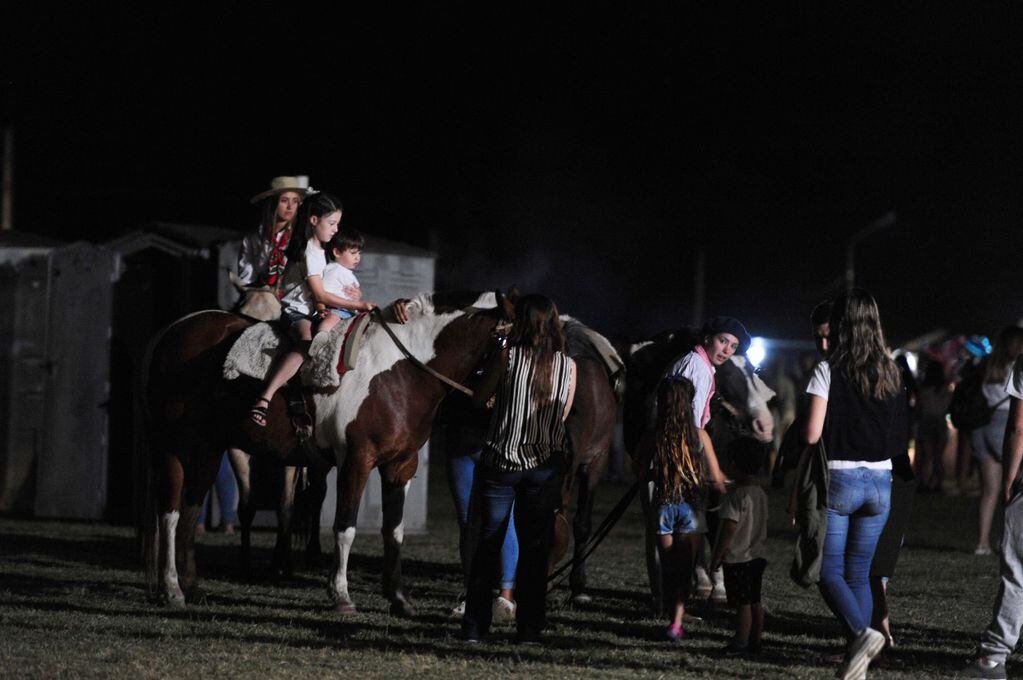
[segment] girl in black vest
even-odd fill
[[[821,567],[820,588],[825,601],[845,628],[849,642],[840,675],[844,680],[863,677],[871,660],[884,648],[885,636],[871,627],[872,597],[868,578],[878,539],[887,520],[891,502],[892,458],[906,455],[907,435],[906,399],[900,374],[886,347],[876,303],[869,293],[861,289],[852,289],[839,296],[831,310],[828,359],[819,363],[806,390],[811,397],[805,435],[808,444],[824,443],[829,469],[827,526]]]

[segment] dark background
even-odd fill
[[[803,338],[812,304],[839,288],[848,236],[893,209],[898,224],[865,240],[857,251],[858,281],[876,294],[893,342],[937,328],[992,334],[1023,316],[1023,301],[1016,293],[1021,252],[1021,38],[1019,10],[1008,2],[944,11],[929,5],[895,14],[811,6],[770,11],[742,6],[708,15],[676,3],[660,3],[653,10],[566,8],[560,13],[524,7],[483,15],[470,6],[389,7],[383,17],[237,4],[141,14],[133,5],[77,15],[11,15],[3,29],[3,115],[17,133],[15,228],[67,240],[104,241],[153,219],[253,229],[256,217],[247,200],[278,174],[310,174],[314,186],[341,195],[350,227],[438,250],[438,286],[449,288],[509,286],[549,293],[562,308],[608,333],[640,337],[690,321],[696,248],[707,249],[707,312],[741,317],[755,334]]]

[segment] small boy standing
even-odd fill
[[[761,604],[762,577],[766,566],[766,549],[768,502],[766,493],[755,481],[754,477],[760,468],[763,455],[763,446],[751,438],[741,438],[734,441],[729,448],[731,461],[728,472],[736,484],[721,503],[719,514],[722,523],[712,559],[712,570],[723,564],[725,586],[729,600],[737,609],[736,629],[735,636],[725,649],[725,655],[734,656],[759,653],[763,628],[763,610]]]
[[[364,246],[364,237],[355,230],[345,229],[334,236],[329,245],[334,262],[328,263],[323,271],[323,286],[325,291],[345,302],[350,302],[350,305],[331,307],[330,312],[342,320],[353,317],[356,311],[372,309],[375,305],[360,302],[362,295],[358,280],[353,271],[361,261],[361,252]]]

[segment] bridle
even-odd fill
[[[418,359],[410,351],[395,334],[384,317],[380,307],[372,309],[371,315],[383,328],[395,345],[410,362],[417,368],[425,372],[444,384],[472,398],[474,394],[473,390],[442,374]],[[494,334],[506,335],[513,325],[512,321],[502,315],[497,322],[494,329]],[[468,317],[482,311],[489,311],[482,308],[469,306],[461,311]],[[501,295],[498,293],[498,310],[501,306]]]

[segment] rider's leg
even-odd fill
[[[297,343],[299,350],[291,350],[282,356],[272,369],[269,377],[260,398],[269,402],[280,387],[287,383],[297,372],[305,359],[305,352],[311,339],[312,323],[306,319],[301,319],[292,324],[290,331],[293,338]]]

